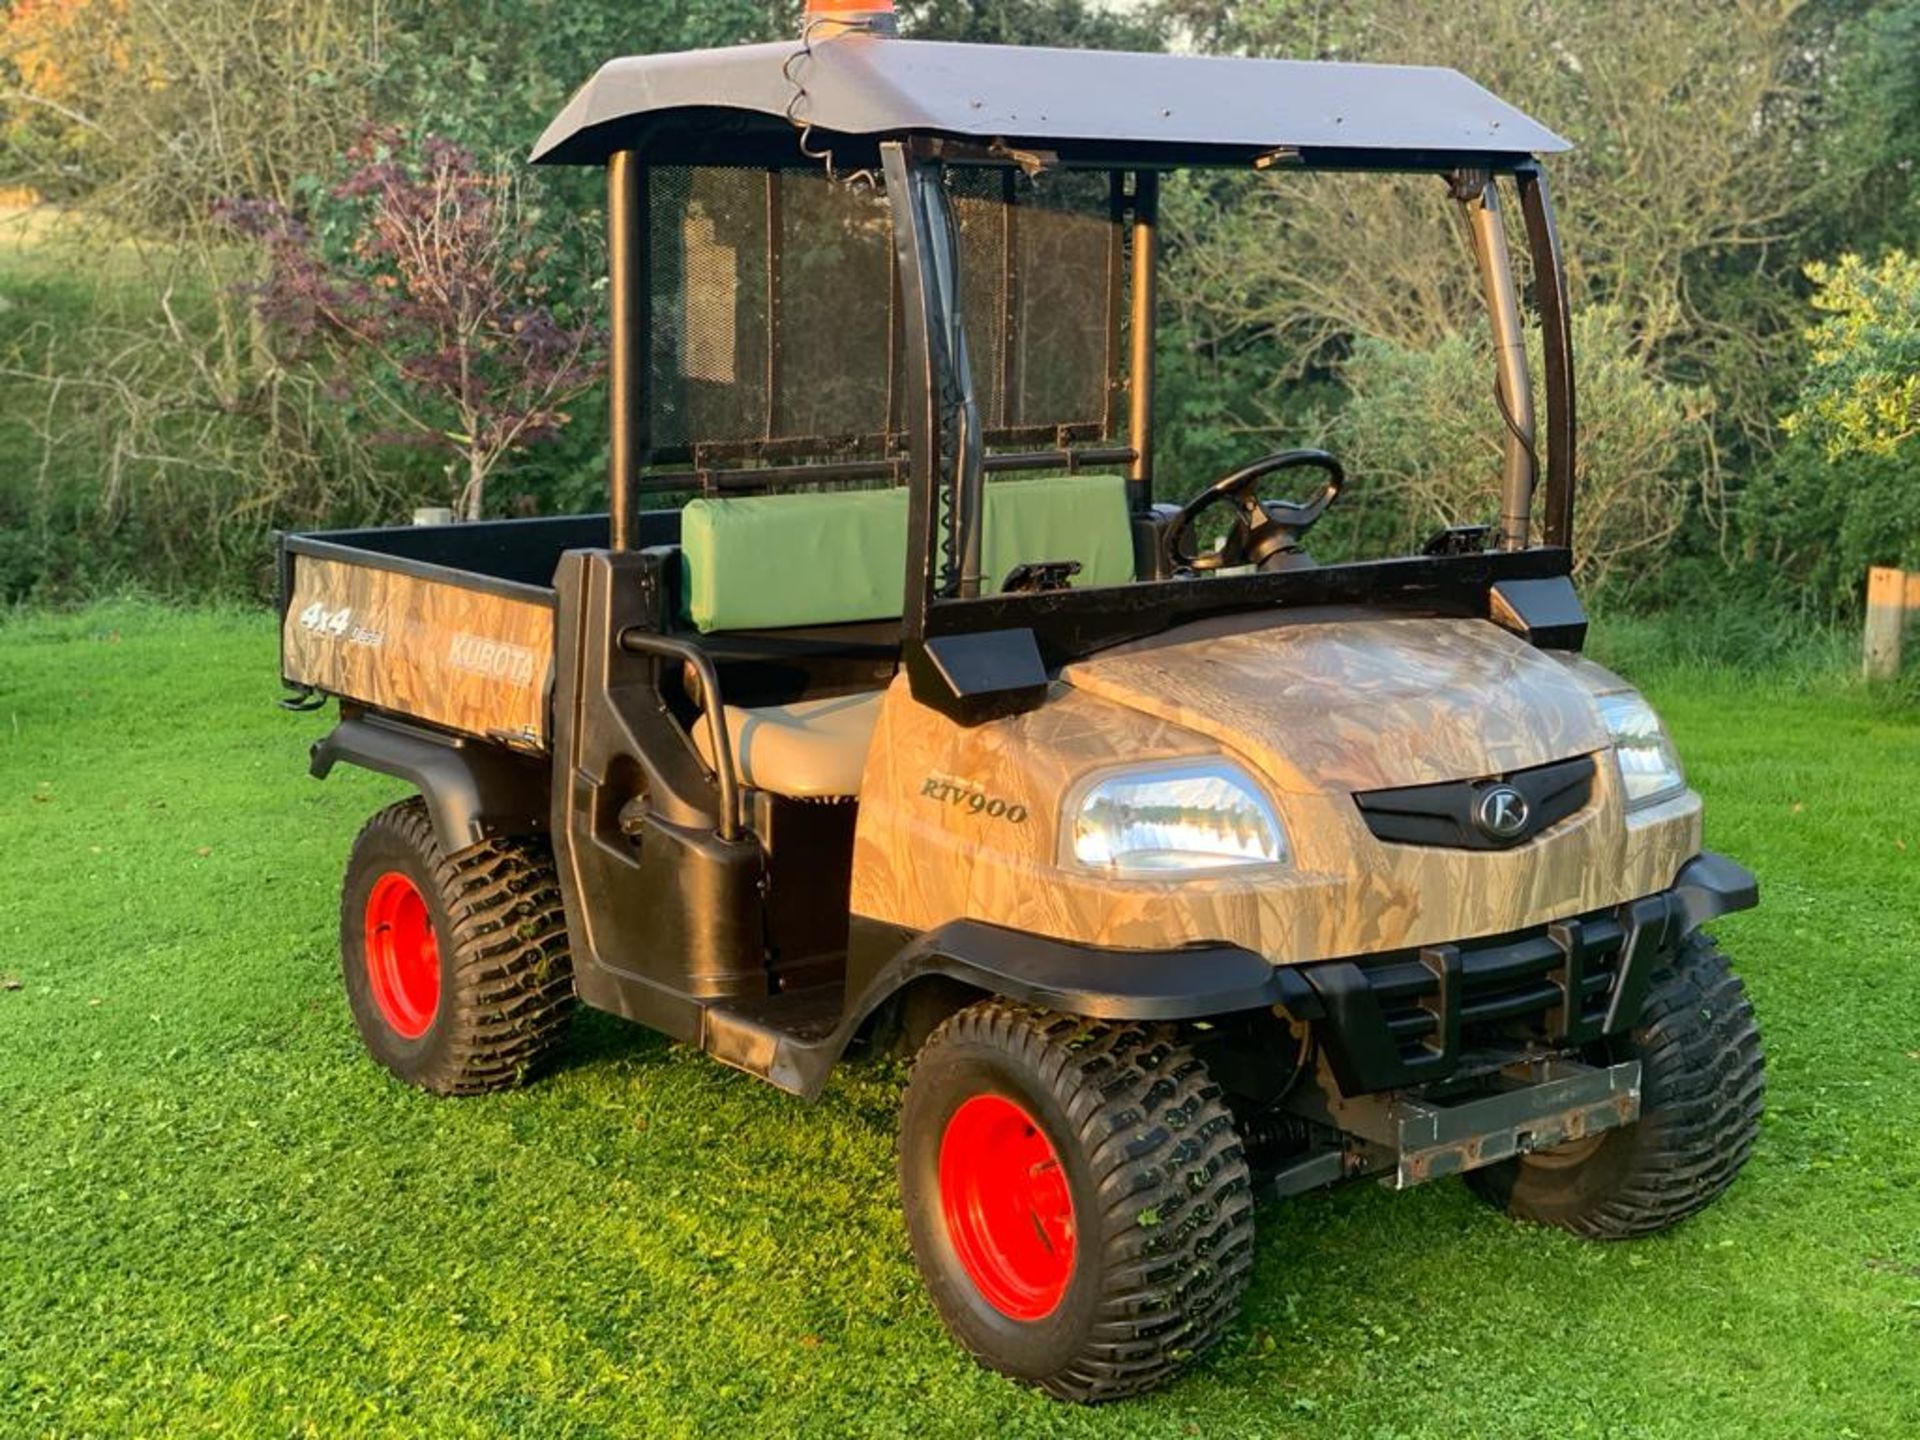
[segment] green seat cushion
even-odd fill
[[[987,590],[997,593],[1012,569],[1025,562],[1079,561],[1083,569],[1073,582],[1079,588],[1130,584],[1136,576],[1132,529],[1124,479],[1109,475],[1084,475],[988,483],[982,557],[983,576]]]
[[[682,521],[683,575],[688,616],[700,632],[790,627],[898,618],[906,580],[907,491],[892,489],[695,500],[686,505]],[[1077,476],[988,483],[982,563],[988,590],[996,590],[1016,564],[1075,559],[1084,567],[1075,584],[1094,587],[1129,583],[1134,575],[1131,525],[1123,480],[1116,476]]]
[[[826,624],[893,618],[903,613],[908,494],[902,487],[876,490],[693,500],[682,515],[683,574],[689,618],[700,632]]]

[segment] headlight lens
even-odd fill
[[[1597,703],[1613,741],[1628,810],[1639,809],[1678,794],[1687,787],[1678,756],[1655,711],[1642,697],[1631,692],[1597,696]]]
[[[1064,827],[1073,864],[1123,875],[1181,874],[1285,863],[1289,857],[1285,834],[1278,817],[1255,781],[1238,766],[1223,759],[1139,768],[1097,778],[1070,799]]]

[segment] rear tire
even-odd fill
[[[400,1079],[442,1095],[477,1093],[521,1085],[549,1056],[563,1033],[572,1005],[572,976],[560,890],[545,846],[522,840],[491,841],[443,855],[423,801],[413,799],[382,810],[367,823],[354,843],[343,886],[341,918],[343,976],[354,1019],[369,1052]]]
[[[936,1030],[920,1052],[901,1112],[900,1183],[914,1254],[937,1310],[950,1331],[982,1364],[1075,1402],[1115,1400],[1158,1386],[1216,1342],[1237,1314],[1252,1264],[1253,1208],[1248,1172],[1232,1116],[1204,1067],[1165,1027],[1085,1021],[992,999],[960,1011]]]
[[[1728,1188],[1752,1153],[1765,1100],[1764,1061],[1759,1032],[1742,984],[1710,937],[1696,933],[1652,980],[1639,1026],[1595,1052],[1607,1064],[1637,1058],[1642,1064],[1642,1114],[1636,1124],[1467,1174],[1468,1184],[1482,1197],[1517,1217],[1596,1239],[1635,1238],[1667,1229],[1705,1208]]]

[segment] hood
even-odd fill
[[[1242,617],[1228,623],[1191,626],[1072,665],[1060,677],[1077,690],[1204,734],[1250,761],[1283,793],[1358,792],[1504,774],[1602,749],[1610,742],[1587,691],[1567,665],[1486,620],[1417,618],[1285,619]]]

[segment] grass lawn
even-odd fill
[[[1920,1426],[1920,712],[1831,685],[1777,687],[1722,671],[1640,676],[1670,719],[1709,805],[1709,841],[1760,871],[1765,907],[1719,928],[1749,980],[1769,1046],[1772,1103],[1756,1160],[1723,1203],[1668,1237],[1603,1247],[1508,1222],[1450,1181],[1398,1197],[1367,1185],[1261,1207],[1257,1272],[1242,1323],[1199,1371],[1158,1396],[1104,1411],[1068,1409],[976,1369],[944,1338],[911,1266],[891,1180],[897,1066],[852,1068],[814,1109],[645,1033],[590,1015],[575,1027],[560,1073],[522,1094],[448,1103],[401,1087],[363,1056],[343,1004],[335,949],[336,884],[348,843],[364,816],[400,792],[372,776],[306,779],[304,749],[326,722],[277,711],[273,636],[267,619],[125,607],[0,623],[0,1346],[0,1436],[1163,1436],[1913,1436]]]

